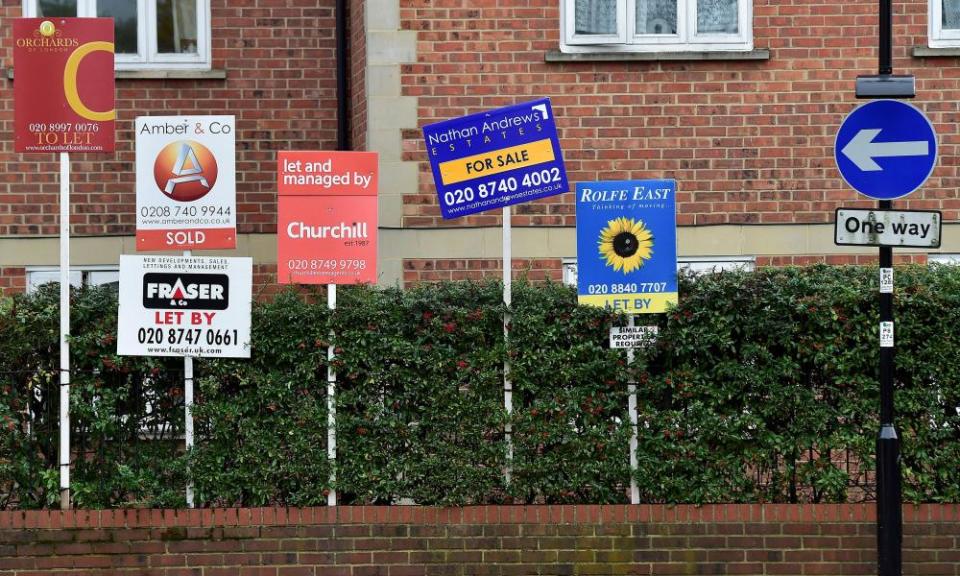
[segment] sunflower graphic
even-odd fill
[[[627,274],[642,267],[645,261],[651,259],[653,252],[653,235],[641,220],[622,217],[608,221],[606,227],[601,230],[598,245],[600,254],[606,261],[606,265]]]

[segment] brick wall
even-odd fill
[[[418,283],[461,280],[502,279],[502,259],[424,259],[410,258],[403,261],[403,281],[405,286],[410,286]],[[760,256],[756,258],[756,266],[761,267],[792,266],[804,266],[816,264],[841,265],[876,265],[878,261],[878,254],[833,254],[831,255],[802,255]],[[535,282],[551,281],[563,282],[562,259],[558,258],[516,259],[512,263],[514,279],[523,279]],[[927,254],[914,254],[896,253],[894,260],[894,264],[927,264]]]
[[[789,266],[793,265],[802,266],[817,264],[840,265],[877,265],[879,261],[878,254],[836,254],[832,255],[801,255],[767,256],[756,257],[756,266]],[[894,264],[927,264],[927,254],[894,254]]]
[[[678,181],[678,224],[682,226],[727,223],[830,223],[836,206],[870,205],[841,181],[833,160],[834,137],[842,119],[855,106],[854,79],[859,74],[877,73],[877,3],[873,0],[784,2],[772,0],[753,1],[754,47],[771,51],[769,61],[545,62],[546,52],[559,49],[559,2],[555,0],[519,0],[515,2],[400,0],[402,29],[417,31],[418,63],[402,66],[403,94],[419,98],[419,123],[424,124],[542,96],[551,97],[570,181],[672,177]],[[958,181],[956,103],[960,94],[960,69],[955,58],[912,58],[911,47],[927,45],[927,0],[906,0],[895,5],[894,69],[917,75],[917,105],[924,109],[939,133],[941,160],[924,189],[895,204],[900,208],[943,209],[946,222],[959,219],[960,204],[954,190]],[[404,131],[406,160],[419,163],[419,190],[405,198],[404,223],[410,227],[489,225],[500,218],[496,211],[445,222],[440,217],[420,131]],[[566,194],[516,208],[533,222],[572,226],[572,195]]]
[[[18,293],[24,292],[26,288],[26,273],[24,268],[20,267],[4,267],[0,269],[0,296],[9,296]]]
[[[442,509],[417,507],[352,507],[297,509],[137,510],[44,512],[0,512],[0,576],[147,574],[161,576],[279,576],[578,575],[761,574],[794,575],[876,574],[875,508],[871,505],[772,505],[652,506],[527,506]],[[904,507],[903,575],[960,575],[960,504]]]
[[[502,279],[503,275],[502,259],[418,259],[412,258],[403,260],[403,281],[405,286],[426,282],[461,280]],[[512,259],[513,278],[530,280],[535,282],[550,280],[556,282],[562,282],[562,259]]]
[[[213,69],[226,71],[226,79],[117,79],[117,150],[115,155],[72,154],[73,233],[89,235],[133,234],[135,212],[133,126],[136,115],[231,114],[237,116],[237,194],[238,224],[240,233],[275,233],[276,203],[276,148],[334,149],[336,144],[336,96],[334,0],[295,0],[279,3],[268,0],[211,0]],[[0,213],[0,237],[58,233],[58,164],[54,154],[17,154],[13,152],[13,83],[4,76],[0,77]],[[3,2],[0,11],[0,61],[4,67],[12,67],[12,36],[10,22],[21,14],[21,2]]]

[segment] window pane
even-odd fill
[[[136,0],[97,0],[97,16],[102,17],[113,17],[115,21],[115,49],[117,54],[136,54],[138,50],[138,16]]]
[[[738,34],[738,0],[697,0],[697,34],[723,33]]]
[[[960,0],[943,0],[942,9],[942,27],[945,29],[960,29]]]
[[[93,286],[106,286],[117,292],[119,288],[119,271],[113,270],[95,270],[87,273],[85,284]]]
[[[617,0],[575,0],[575,34],[593,34],[618,35],[617,22]]]
[[[77,17],[77,0],[38,0],[37,5],[37,17]]]
[[[56,269],[50,270],[31,270],[27,272],[27,292],[30,293],[34,292],[42,285],[49,283],[59,284],[60,276],[60,272]],[[69,276],[71,286],[76,287],[80,287],[82,283],[82,272],[78,270],[71,270]]]
[[[163,53],[197,53],[198,48],[197,17],[197,0],[156,0],[157,10],[157,34],[158,52]]]
[[[636,0],[636,34],[662,34],[669,35],[676,34],[677,28],[677,0]]]

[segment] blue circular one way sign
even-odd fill
[[[865,196],[879,200],[890,200],[906,196],[921,186],[931,174],[937,159],[936,135],[931,123],[919,109],[912,105],[896,100],[877,100],[859,106],[845,118],[837,134],[835,145],[835,158],[842,177],[852,187]]]

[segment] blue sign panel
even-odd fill
[[[449,219],[562,193],[569,188],[549,98],[534,101],[428,125],[423,128],[427,152],[433,173],[443,217]]]
[[[632,180],[584,183],[577,183],[576,190],[577,264],[578,278],[578,301],[583,304],[605,307],[629,313],[659,313],[678,302],[675,200],[676,185],[674,180]]]
[[[916,190],[926,181],[935,166],[937,158],[936,134],[930,122],[920,110],[912,105],[896,100],[878,100],[861,105],[846,117],[837,134],[835,145],[836,162],[842,176],[849,185],[865,196],[880,200],[890,200],[902,197]]]

